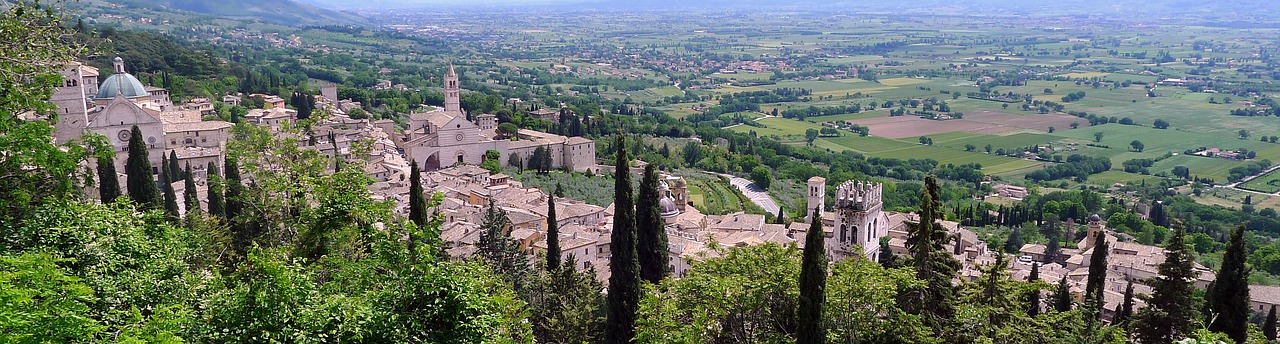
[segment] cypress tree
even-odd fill
[[[810,227],[806,233],[801,272],[799,284],[800,292],[798,316],[797,344],[825,343],[825,330],[822,323],[822,308],[825,301],[825,287],[827,271],[827,260],[825,256],[824,233],[820,215],[821,208],[815,207]]]
[[[420,228],[427,224],[426,211],[426,203],[424,191],[421,181],[421,174],[416,160],[411,162],[410,184],[409,197],[409,220]]]
[[[172,222],[176,223],[179,218],[179,211],[176,198],[176,194],[172,186],[172,182],[163,172],[160,177],[160,186],[163,190],[163,199],[164,213],[167,219],[168,219]]]
[[[188,163],[185,168],[183,175],[185,176],[184,181],[184,204],[188,213],[194,212],[199,213],[201,210],[198,198],[198,195],[195,182],[191,172],[190,164]]]
[[[1199,318],[1199,303],[1194,294],[1194,282],[1198,274],[1193,268],[1194,257],[1185,242],[1185,230],[1180,226],[1176,226],[1175,234],[1169,238],[1165,247],[1165,261],[1158,266],[1159,276],[1152,281],[1153,293],[1149,306],[1136,314],[1134,318],[1134,334],[1143,342],[1153,343],[1174,341],[1190,334]]]
[[[655,164],[650,164],[645,167],[644,174],[640,186],[640,193],[636,206],[636,227],[638,232],[637,247],[641,278],[651,283],[659,283],[668,273],[669,260],[668,239],[665,230],[664,220],[660,216],[661,211],[659,203],[660,195],[658,188],[660,183]]]
[[[226,219],[230,222],[234,224],[242,211],[241,194],[243,187],[238,169],[237,161],[228,155],[224,160],[225,174],[223,186],[225,207],[224,210]]]
[[[221,217],[225,216],[221,176],[219,174],[218,166],[216,162],[210,162],[207,166],[207,176],[206,180],[207,184],[208,211],[209,215]]]
[[[170,181],[174,181],[185,178],[182,168],[180,167],[178,158],[175,150],[171,150],[169,155],[167,168],[169,173],[168,177]]]
[[[784,220],[785,221],[783,209],[780,205],[779,208],[775,218],[775,224],[785,224]]]
[[[1263,331],[1264,335],[1267,340],[1274,340],[1277,336],[1277,325],[1276,306],[1272,305],[1269,312],[1263,327]]]
[[[548,198],[547,223],[548,223],[547,234],[547,239],[546,267],[548,271],[556,271],[560,266],[562,255],[558,239],[559,232],[555,202],[556,194],[549,194]],[[556,190],[560,190],[559,185]]]
[[[99,181],[99,186],[100,198],[103,203],[113,203],[121,194],[116,170],[113,159],[109,157],[101,157],[97,159],[97,173]]]
[[[911,255],[917,278],[927,283],[924,287],[911,291],[910,297],[914,299],[907,304],[917,308],[910,309],[913,314],[924,315],[927,322],[934,326],[941,326],[952,314],[955,295],[954,287],[951,282],[959,268],[959,262],[947,251],[945,246],[952,237],[935,219],[941,219],[941,204],[938,200],[939,196],[939,188],[936,177],[928,176],[925,182],[925,189],[921,198],[920,222],[910,224],[906,244]]]
[[[1132,317],[1134,309],[1134,303],[1133,284],[1132,280],[1128,280],[1126,287],[1123,303],[1120,309],[1114,317],[1112,323],[1115,324],[1122,324],[1128,321]]]
[[[1090,310],[1092,316],[1096,318],[1101,316],[1101,309],[1104,301],[1103,296],[1105,285],[1107,262],[1107,256],[1109,252],[1109,244],[1106,240],[1105,236],[1099,235],[1098,240],[1093,250],[1090,261],[1086,283],[1086,299],[1094,309]]]
[[[1040,314],[1041,290],[1035,289],[1028,294],[1028,306],[1027,313],[1029,317],[1034,317]],[[1039,264],[1036,262],[1032,262],[1033,266],[1027,281],[1032,282],[1039,280]]]
[[[615,214],[610,247],[611,252],[610,263],[611,272],[607,298],[607,315],[606,336],[610,343],[631,343],[635,334],[634,326],[640,293],[640,280],[636,246],[637,242],[635,211],[625,140],[625,136],[620,133],[616,137],[615,182]]]
[[[1240,225],[1232,234],[1223,257],[1223,261],[1212,287],[1208,290],[1209,296],[1207,297],[1210,311],[1217,316],[1209,326],[1210,331],[1225,333],[1238,343],[1245,343],[1247,336],[1249,313],[1249,294],[1248,277],[1250,272],[1247,263],[1247,250],[1243,238],[1244,226]]]
[[[131,199],[144,209],[158,209],[162,202],[152,174],[152,167],[148,157],[147,148],[139,128],[135,124],[132,128],[126,163],[127,183],[127,190]]]
[[[1005,243],[1004,248],[1004,252],[1010,253],[1014,253],[1018,252],[1024,243],[1021,237],[1020,230],[1017,228],[1012,228],[1010,233]]]
[[[1072,301],[1070,293],[1070,288],[1067,282],[1065,274],[1060,280],[1053,296],[1054,302],[1054,309],[1059,312],[1066,312],[1071,310],[1072,305]]]

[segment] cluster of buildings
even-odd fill
[[[342,113],[352,105],[321,96],[316,107],[332,113],[312,124],[312,137],[298,142],[325,155],[352,160],[357,141],[367,148],[366,172],[378,181],[369,188],[376,197],[395,201],[403,213],[408,205],[409,164],[417,163],[424,172],[423,186],[446,197],[436,210],[446,218],[441,234],[450,255],[462,258],[475,252],[486,210],[491,204],[506,212],[512,224],[506,231],[530,254],[546,249],[550,193],[478,167],[491,152],[498,153],[500,164],[525,163],[539,147],[549,152],[553,168],[598,172],[594,141],[527,130],[504,134],[497,131],[496,116],[488,114],[467,115],[460,107],[458,77],[451,66],[445,78],[445,106],[410,115],[407,128],[399,130],[393,121],[352,119]],[[156,174],[163,156],[175,152],[180,166],[190,165],[201,186],[209,163],[221,165],[232,123],[200,118],[213,110],[210,99],[195,99],[176,106],[165,89],[145,86],[125,70],[124,60],[114,60],[114,73],[99,83],[99,70],[74,62],[62,71],[66,81],[55,92],[51,101],[57,106],[56,141],[67,142],[89,132],[105,135],[116,151],[116,169],[123,172],[133,125],[140,128]],[[687,182],[681,176],[662,177],[660,208],[669,240],[670,269],[675,276],[684,276],[692,261],[719,255],[715,247],[736,247],[771,243],[800,245],[814,215],[824,223],[825,251],[835,261],[861,256],[876,260],[883,238],[894,254],[907,255],[906,239],[909,225],[917,219],[914,214],[883,211],[882,184],[849,180],[836,187],[831,212],[806,211],[806,219],[788,224],[767,223],[764,215],[740,213],[708,216],[690,205]],[[1099,216],[1089,218],[1087,236],[1074,248],[1062,248],[1056,258],[1046,260],[1044,244],[1027,244],[1020,250],[1025,259],[1010,260],[1014,278],[1025,280],[1033,265],[1040,265],[1040,279],[1051,282],[1065,276],[1075,297],[1082,299],[1093,249],[1100,237],[1109,242],[1105,311],[1112,314],[1122,302],[1126,283],[1134,280],[1137,294],[1152,292],[1142,281],[1156,276],[1166,253],[1162,248],[1122,241],[1105,229]],[[601,281],[608,281],[613,205],[601,206],[570,199],[556,199],[555,204],[560,246],[566,259],[572,254],[581,269],[594,269]],[[953,222],[941,222],[952,236],[952,255],[962,263],[961,278],[976,278],[984,267],[995,263],[998,252],[989,250],[976,233]],[[276,129],[298,120],[296,111],[286,108],[281,100],[244,116],[247,123]],[[807,181],[807,209],[826,209],[826,179],[814,177]],[[1280,304],[1280,287],[1254,286],[1252,307],[1262,308]],[[1213,271],[1197,264],[1197,287],[1205,288],[1215,277]],[[997,187],[999,195],[1016,198],[1025,196],[1027,190],[1012,186]],[[181,183],[175,183],[175,192],[184,193]],[[226,97],[222,101],[239,101],[238,97]]]

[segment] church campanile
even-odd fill
[[[461,114],[462,112],[460,106],[460,90],[458,77],[451,62],[449,66],[448,71],[444,78],[444,86],[445,108],[446,113],[451,114]]]

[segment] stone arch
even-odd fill
[[[424,162],[424,166],[423,170],[428,171],[432,171],[440,169],[440,163],[439,159],[438,154],[433,154],[427,158]]]

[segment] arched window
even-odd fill
[[[841,224],[841,227],[839,240],[842,242],[846,241],[848,230],[847,224]]]

